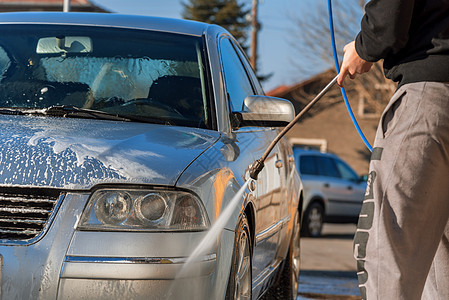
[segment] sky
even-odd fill
[[[258,36],[258,63],[259,73],[263,75],[272,73],[271,77],[262,83],[265,91],[267,92],[276,87],[282,85],[290,85],[300,82],[306,78],[304,74],[300,74],[295,69],[292,63],[292,59],[301,59],[300,55],[291,47],[292,38],[291,37],[293,23],[288,16],[293,14],[301,9],[307,9],[302,0],[259,0],[258,13],[259,22],[262,26]],[[113,12],[127,14],[133,14],[175,18],[182,18],[183,2],[187,2],[187,0],[90,0],[94,3]],[[251,0],[243,0],[247,5],[248,9],[251,5]],[[325,70],[317,70],[318,73]]]

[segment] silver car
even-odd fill
[[[348,164],[335,154],[329,153],[324,153],[314,150],[307,150],[294,146],[294,156],[304,187],[304,212],[301,230],[303,236],[317,237],[321,235],[323,223],[357,223],[364,198],[366,187],[366,179],[358,175]]]
[[[180,20],[106,14],[48,13],[9,13],[0,15],[0,234],[1,298],[10,299],[255,299],[263,295],[295,299],[298,285],[299,261],[299,227],[301,215],[302,185],[294,163],[292,148],[283,139],[271,152],[257,180],[250,179],[249,172],[254,161],[259,158],[278,133],[278,128],[294,118],[294,109],[289,101],[265,96],[242,50],[228,32],[218,26]]]

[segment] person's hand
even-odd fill
[[[354,41],[345,46],[343,50],[344,50],[344,56],[339,75],[337,80],[337,84],[341,87],[343,87],[346,76],[349,75],[350,78],[353,79],[355,78],[357,74],[362,74],[369,71],[374,63],[372,63],[360,58],[355,49],[355,45]]]

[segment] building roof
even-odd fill
[[[266,93],[267,96],[271,96],[276,97],[283,93],[291,88],[291,86],[287,85],[281,85],[267,92]]]
[[[63,2],[63,0],[0,0],[1,5],[2,4],[12,4],[31,5],[35,5],[39,4],[39,5],[43,4],[52,5],[56,4],[61,5]],[[86,5],[90,3],[88,0],[72,0],[70,1],[72,5]]]
[[[291,93],[297,90],[302,89],[307,86],[318,82],[320,83],[324,81],[328,77],[332,77],[332,78],[336,75],[334,69],[330,69],[322,73],[316,75],[304,81],[291,85],[281,85],[265,93],[269,96],[279,97],[284,98]]]
[[[63,5],[64,0],[0,0],[0,12],[30,11],[62,11]],[[99,6],[94,4],[88,0],[70,0],[71,11],[88,12],[109,12],[109,11]]]

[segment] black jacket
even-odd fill
[[[401,85],[413,82],[426,81],[449,82],[449,0],[372,0],[365,6],[365,14],[361,23],[361,31],[357,36],[355,42],[356,50],[361,58],[373,62],[384,59],[384,68],[386,77],[396,81]]]

